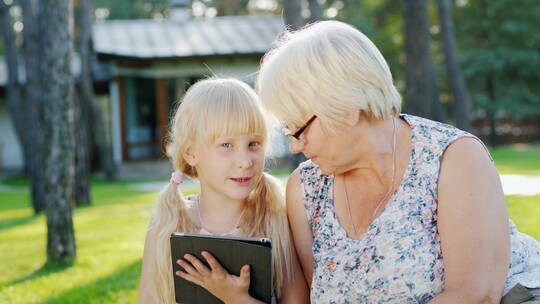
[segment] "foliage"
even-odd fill
[[[151,1],[143,0],[116,0],[112,1],[108,0],[93,0],[96,11],[96,19],[141,19],[156,18],[160,16],[163,17],[168,14],[169,0],[155,0]]]
[[[540,27],[540,2],[535,0],[522,0],[517,6],[515,1],[508,0],[476,1],[458,1],[466,4],[455,9],[455,21],[458,39],[462,56],[462,66],[470,88],[473,101],[478,114],[490,113],[496,118],[505,114],[520,118],[526,115],[540,112],[540,88],[538,84],[540,80],[540,31],[536,30]]]

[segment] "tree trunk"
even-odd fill
[[[302,15],[302,9],[301,0],[283,0],[283,12],[286,26],[294,30],[299,28],[304,25],[304,21]]]
[[[89,179],[90,181],[90,158],[91,136],[89,128],[89,114],[87,100],[85,100],[81,82],[81,85],[77,87],[73,94],[74,122],[75,155],[75,172],[73,193],[74,197],[73,200],[77,206],[84,205],[90,205],[91,201]]]
[[[429,73],[432,74],[434,78],[435,77],[434,81],[434,85],[432,91],[432,95],[431,99],[432,103],[432,119],[441,122],[447,122],[447,113],[440,100],[440,91],[436,79],[437,75],[435,67],[435,63],[431,59],[431,67],[432,71]]]
[[[27,119],[25,115],[26,111],[21,95],[21,89],[19,81],[19,75],[18,70],[19,68],[17,54],[17,47],[13,30],[13,24],[11,16],[9,13],[9,7],[2,1],[0,1],[0,16],[1,24],[4,40],[7,68],[7,74],[6,97],[8,110],[13,122],[23,153],[25,166],[28,162],[27,157],[29,157],[27,150],[28,142],[26,128],[26,123]]]
[[[47,205],[46,209],[48,233],[47,253],[49,262],[70,263],[75,259],[76,249],[72,217],[74,165],[74,127],[73,82],[70,67],[72,41],[70,33],[71,5],[69,0],[42,0],[44,24],[43,34],[44,40],[44,78],[47,79],[47,84],[44,88],[45,110],[44,139],[45,148],[46,196]]]
[[[469,114],[470,110],[469,94],[458,62],[458,53],[455,41],[455,35],[453,22],[451,5],[448,0],[437,0],[443,40],[443,48],[445,56],[445,61],[450,89],[453,97],[454,111],[454,116],[457,127],[463,130],[470,131],[471,127]]]
[[[433,119],[444,120],[445,116],[444,112],[439,100],[435,68],[429,45],[430,39],[426,0],[403,0],[405,27],[406,62],[405,73],[406,82],[405,99],[405,108],[409,113]]]
[[[90,161],[92,157],[92,115],[91,107],[94,101],[93,86],[90,68],[89,57],[89,31],[91,31],[91,21],[86,19],[86,10],[90,7],[84,0],[80,0],[78,8],[79,12],[78,25],[80,34],[79,39],[79,50],[81,65],[80,85],[76,86],[73,99],[74,103],[75,131],[75,155],[75,169],[74,200],[77,205],[91,205],[90,187],[89,183],[91,172]]]
[[[107,180],[115,180],[117,177],[117,168],[114,162],[113,157],[112,146],[108,139],[105,126],[106,126],[103,112],[97,104],[95,98],[93,88],[92,65],[97,62],[93,49],[92,34],[92,20],[93,8],[90,0],[80,0],[80,44],[79,44],[81,64],[81,96],[88,110],[88,116],[91,117],[89,127],[92,140],[97,147],[100,167],[103,172]]]
[[[220,16],[236,16],[241,14],[245,12],[245,9],[248,1],[242,0],[221,0],[216,2],[217,15]]]
[[[323,19],[322,10],[318,0],[308,0],[309,9],[310,11],[310,15],[309,22],[313,22],[318,21]]]
[[[491,146],[497,146],[498,144],[497,131],[496,133],[497,117],[496,97],[495,90],[495,82],[492,75],[488,75],[486,81],[486,90],[488,94],[490,103],[487,107],[487,113],[486,113],[488,120],[490,133],[489,134],[489,142]]]
[[[42,94],[43,80],[42,75],[43,71],[43,67],[40,63],[43,57],[42,37],[39,33],[42,24],[39,12],[40,0],[19,0],[22,10],[24,28],[23,33],[23,52],[25,61],[26,81],[22,94],[24,101],[27,114],[26,126],[28,134],[27,135],[28,142],[25,149],[27,150],[26,156],[28,171],[32,189],[32,202],[35,212],[37,213],[45,209],[45,187],[43,139],[43,98]]]

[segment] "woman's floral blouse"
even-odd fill
[[[317,165],[308,160],[299,166],[305,208],[314,238],[312,251],[314,258],[311,298],[312,303],[426,303],[443,290],[445,273],[437,225],[437,187],[442,154],[449,144],[462,137],[477,137],[448,125],[409,115],[400,115],[411,127],[412,148],[409,162],[401,184],[379,215],[359,239],[350,239],[336,218],[333,202],[333,176],[322,174]],[[530,288],[540,287],[540,242],[518,231],[511,220],[510,223],[512,256],[504,293],[517,283]]]

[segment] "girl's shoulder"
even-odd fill
[[[198,225],[199,221],[198,212],[198,195],[196,194],[193,194],[185,196],[185,207],[186,215],[190,218],[191,222],[197,225]]]

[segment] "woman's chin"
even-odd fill
[[[322,174],[326,175],[330,175],[334,174],[335,170],[335,168],[330,166],[327,166],[323,164],[320,164],[314,163],[318,165],[319,169],[320,170]]]

